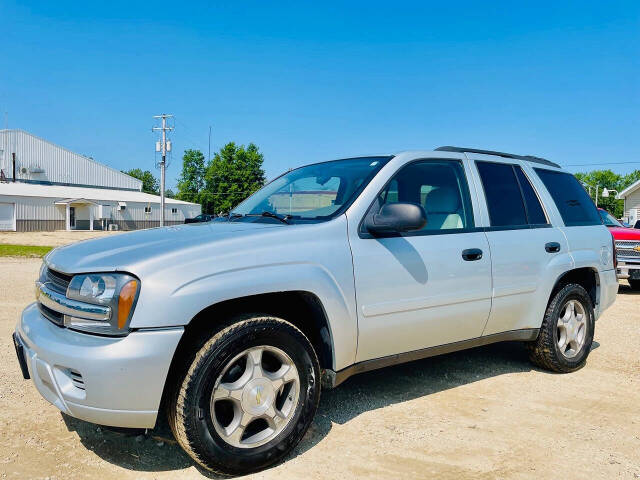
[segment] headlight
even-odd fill
[[[105,321],[88,319],[77,316],[65,315],[64,320],[65,326],[78,330],[106,335],[126,335],[129,331],[128,327],[138,295],[140,287],[140,281],[129,274],[115,273],[104,273],[100,274],[85,274],[75,275],[72,279],[66,293],[67,298],[78,301],[110,307],[110,319]]]

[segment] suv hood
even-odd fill
[[[629,228],[619,227],[607,227],[612,234],[616,240],[635,240],[640,241],[640,229]]]
[[[265,223],[217,222],[213,223],[199,223],[136,231],[116,234],[97,239],[83,241],[54,249],[45,259],[51,268],[69,274],[106,271],[128,271],[135,274],[135,266],[175,252],[201,246],[231,237],[245,237],[269,229],[288,227],[284,225]]]

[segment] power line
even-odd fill
[[[190,136],[185,134],[185,138],[190,141],[193,146],[197,147],[200,151],[204,152],[205,150],[200,142],[195,140]],[[197,137],[198,135],[182,121],[177,118],[174,118],[174,121],[177,123],[188,132]]]
[[[602,162],[596,163],[574,164],[568,164],[564,165],[567,167],[574,166],[591,166],[596,167],[602,165],[612,165],[633,164],[639,164],[640,166],[640,161],[629,161],[625,162]]]

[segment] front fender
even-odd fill
[[[354,362],[357,343],[357,323],[355,316],[353,290],[353,282],[345,282],[345,275],[341,281],[322,265],[308,262],[283,262],[221,271],[196,278],[171,290],[166,290],[161,296],[156,291],[144,308],[137,308],[131,326],[135,328],[151,327],[156,328],[188,324],[199,312],[212,305],[228,300],[254,295],[287,291],[306,291],[314,294],[320,299],[327,315],[334,355],[335,369],[340,369]],[[142,295],[139,303],[143,303],[145,299]]]

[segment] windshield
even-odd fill
[[[604,224],[607,226],[612,227],[623,227],[623,225],[614,217],[608,212],[604,210],[599,210],[601,216]]]
[[[248,215],[255,221],[273,221],[269,214],[280,216],[292,223],[296,221],[318,221],[327,220],[343,212],[355,199],[362,190],[391,157],[365,157],[332,161],[305,166],[285,173],[268,184],[241,203],[231,212],[230,217],[240,219]]]

